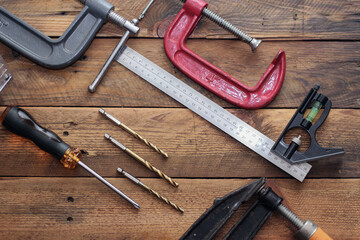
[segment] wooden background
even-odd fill
[[[270,0],[261,1],[239,0],[209,0],[209,8],[253,36],[265,40],[256,53],[252,53],[249,47],[206,19],[201,20],[187,44],[198,54],[251,86],[255,85],[279,49],[285,49],[287,57],[286,77],[282,90],[273,102],[264,109],[252,111],[240,109],[220,99],[187,78],[169,62],[163,50],[162,36],[182,5],[178,0],[157,0],[141,24],[141,33],[127,44],[274,140],[278,137],[309,89],[316,83],[321,83],[321,91],[333,101],[333,110],[317,135],[319,142],[327,147],[344,147],[346,155],[312,162],[313,168],[305,181],[300,183],[150,85],[115,62],[95,94],[88,93],[87,88],[94,78],[124,32],[110,23],[105,25],[82,58],[70,67],[55,71],[39,67],[0,43],[0,51],[14,73],[14,78],[0,95],[0,113],[9,105],[18,105],[29,111],[40,124],[54,131],[67,142],[87,152],[82,161],[142,205],[138,211],[80,168],[67,170],[51,156],[41,151],[30,142],[12,134],[0,126],[0,192],[0,239],[178,239],[204,211],[212,205],[213,200],[260,177],[268,177],[268,182],[285,200],[285,204],[304,220],[309,218],[319,225],[335,239],[359,239],[360,191],[359,143],[360,91],[360,0],[286,0],[282,1]],[[48,36],[59,37],[83,7],[76,0],[1,0],[0,4]],[[157,177],[102,137],[106,131],[179,182],[180,186],[176,189]],[[98,114],[99,107],[103,107],[110,113],[168,152],[170,156],[167,161]],[[115,172],[117,167],[121,167],[165,195],[185,209],[185,214],[178,213]],[[293,232],[288,223],[275,213],[254,239],[293,239]],[[148,0],[111,0],[119,13],[129,19],[139,15]],[[219,235],[219,239],[240,216],[240,211]]]

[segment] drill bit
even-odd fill
[[[167,158],[168,158],[168,154],[149,141],[127,126],[111,115],[107,113],[104,109],[100,109],[99,112],[107,118],[135,137],[136,138],[140,140],[148,146],[163,156]]]
[[[182,213],[184,213],[184,211],[181,207],[177,206],[177,205],[161,195],[157,192],[152,189],[148,186],[143,183],[138,179],[123,170],[124,169],[118,168],[117,171],[122,174],[129,179],[138,185],[149,191],[150,193],[154,195],[159,199],[171,206]]]
[[[140,208],[139,204],[138,204],[110,183],[81,161],[82,155],[81,150],[75,147],[72,147],[62,140],[60,137],[50,130],[39,125],[29,113],[22,109],[17,107],[7,107],[0,117],[0,122],[10,131],[17,135],[25,138],[31,141],[44,151],[56,157],[62,163],[65,168],[72,169],[79,165],[107,186],[133,205],[136,209]]]
[[[145,160],[129,149],[127,148],[115,139],[110,136],[109,134],[105,134],[105,138],[112,142],[113,144],[121,149],[135,159],[141,163],[151,171],[155,172],[157,175],[164,179],[172,185],[176,187],[178,187],[179,184],[172,179],[172,178],[168,176],[160,170],[153,166],[152,164]]]

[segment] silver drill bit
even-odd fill
[[[107,113],[104,109],[100,109],[99,112],[107,118],[135,137],[154,150],[163,156],[167,158],[168,158],[168,154],[146,139],[144,138],[139,134],[127,126],[111,115]]]
[[[105,134],[105,138],[121,149],[135,159],[141,163],[147,168],[151,171],[155,172],[156,174],[167,181],[167,182],[176,187],[178,187],[179,184],[170,177],[164,173],[160,170],[153,166],[152,164],[145,160],[129,149],[127,148],[115,139],[110,136],[109,134]]]
[[[87,165],[80,161],[78,161],[78,164],[82,167],[87,171],[90,173],[107,186],[118,194],[133,205],[134,207],[138,209],[140,208],[139,204],[138,204],[122,192],[106,180],[90,168]]]
[[[149,191],[152,194],[167,204],[171,206],[182,213],[184,213],[184,210],[180,207],[166,198],[167,197],[164,197],[157,192],[152,189],[148,186],[143,183],[138,179],[123,170],[124,169],[118,168],[117,171],[122,174],[129,179],[138,185]]]

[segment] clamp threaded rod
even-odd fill
[[[252,51],[255,51],[258,46],[260,45],[261,42],[262,41],[251,37],[247,34],[226,20],[220,16],[213,12],[207,8],[204,8],[202,14],[218,25],[231,33],[242,40],[250,45],[252,49]],[[186,0],[179,0],[185,4]]]
[[[135,34],[139,31],[139,27],[136,26],[118,14],[112,10],[110,10],[107,16],[107,20],[121,27],[123,27],[132,33]],[[86,5],[87,0],[77,0],[81,3],[85,5]],[[105,2],[106,2],[106,0],[102,0]]]
[[[300,219],[290,210],[282,204],[280,204],[277,209],[281,214],[282,215],[291,223],[298,229],[302,228],[304,224],[304,222]]]

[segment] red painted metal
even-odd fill
[[[200,19],[202,11],[208,4],[202,0],[187,0],[183,7],[165,34],[164,41],[165,52],[173,64],[189,77],[209,90],[231,103],[240,107],[247,109],[256,109],[261,108],[267,105],[273,100],[280,90],[285,77],[286,63],[285,52],[281,49],[255,87],[249,87],[225,72],[211,64],[186,47],[185,43]]]

